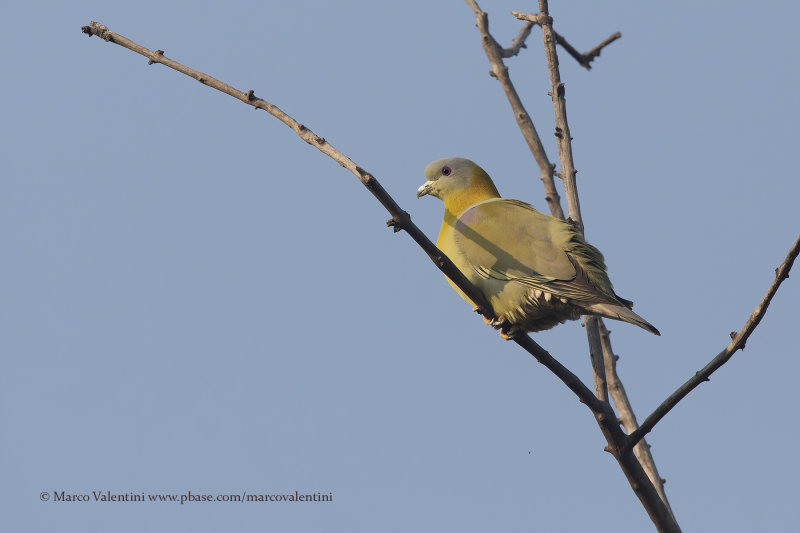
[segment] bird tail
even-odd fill
[[[624,306],[607,303],[596,303],[585,307],[589,312],[595,314],[608,318],[627,322],[638,326],[656,335],[660,336],[660,332],[655,327],[631,310]]]

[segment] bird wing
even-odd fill
[[[481,202],[465,210],[458,218],[455,224],[454,240],[458,250],[480,277],[518,283],[564,297],[587,302],[617,302],[605,271],[602,254],[583,240],[582,236],[568,223],[541,213],[528,204],[517,200],[500,198]]]

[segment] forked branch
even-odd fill
[[[563,219],[564,215],[561,205],[560,197],[555,185],[554,176],[554,167],[549,160],[532,119],[526,110],[510,78],[507,67],[504,63],[505,52],[489,31],[488,14],[482,11],[475,0],[464,0],[472,9],[476,19],[476,23],[481,35],[482,46],[492,68],[490,75],[494,77],[500,82],[508,100],[519,128],[539,168],[545,191],[545,199],[552,216]],[[527,34],[520,33],[515,45],[520,44],[529,33],[531,25],[527,25]]]
[[[148,59],[148,64],[160,63],[195,79],[208,86],[221,91],[249,105],[266,111],[288,126],[305,141],[333,159],[353,173],[373,194],[393,217],[386,223],[396,231],[405,230],[428,255],[438,268],[460,288],[476,305],[480,313],[489,318],[495,318],[492,310],[484,298],[448,258],[431,242],[372,175],[358,166],[349,158],[326,141],[274,105],[254,95],[253,91],[242,92],[208,75],[190,68],[166,57],[162,50],[152,51],[110,30],[100,23],[93,22],[81,28],[84,33],[97,36],[108,42],[117,44],[142,55]],[[616,422],[615,415],[607,403],[600,402],[575,374],[561,364],[527,335],[517,334],[513,340],[532,355],[567,385],[579,398],[581,402],[587,405],[620,445],[626,437]]]
[[[644,470],[632,451],[633,446],[679,401],[717,368],[726,362],[736,350],[743,348],[745,342],[760,321],[782,281],[787,278],[790,269],[800,250],[800,236],[776,273],[776,278],[767,294],[740,332],[734,336],[730,345],[702,370],[662,404],[641,426],[629,436],[620,429],[616,416],[609,403],[598,399],[582,381],[527,335],[517,335],[514,340],[565,383],[593,413],[608,443],[607,450],[615,456],[634,490],[660,531],[679,531],[670,511],[657,493]],[[152,51],[108,30],[104,25],[94,22],[82,28],[83,32],[123,46],[148,58],[148,64],[161,63],[258,109],[263,109],[283,122],[305,141],[318,149],[352,172],[393,216],[386,225],[393,226],[395,231],[405,230],[445,275],[449,277],[478,307],[485,316],[494,318],[490,307],[481,293],[476,290],[448,258],[426,237],[375,178],[326,141],[272,104],[255,96],[253,91],[242,92],[212,77],[187,67],[166,57],[162,50]],[[546,15],[546,0],[540,0],[540,10]],[[472,5],[478,6],[473,1],[467,0]]]
[[[591,70],[591,63],[597,56],[598,58],[604,48],[622,36],[620,32],[615,32],[588,52],[582,53],[572,46],[564,37],[554,30],[553,31],[556,43],[560,45],[582,66],[588,70]],[[540,14],[528,14],[515,11],[511,11],[512,15],[518,19],[528,21],[528,24],[536,24],[541,26],[542,22],[547,19],[542,19]]]
[[[501,54],[503,58],[513,57],[519,54],[521,48],[526,48],[525,42],[531,32],[532,28],[535,25],[531,22],[527,22],[521,29],[517,38],[513,40],[512,46],[501,50]]]

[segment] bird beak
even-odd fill
[[[432,193],[433,191],[434,181],[427,181],[417,190],[417,198],[421,198],[421,197]]]

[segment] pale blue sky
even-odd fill
[[[4,2],[0,201],[0,479],[3,531],[352,531],[653,531],[651,523],[611,457],[589,411],[534,359],[481,323],[407,235],[385,229],[387,214],[355,178],[269,116],[117,46],[79,33],[90,20],[276,104],[369,170],[433,239],[443,208],[434,198],[415,199],[427,162],[445,156],[469,156],[492,174],[501,192],[546,209],[536,169],[485,57],[470,8],[454,2]],[[799,229],[797,169],[799,6],[796,2],[693,2],[550,2],[557,30],[584,51],[617,30],[624,34],[586,71],[561,54],[587,238],[605,253],[614,287],[664,334],[657,338],[631,325],[609,322],[623,380],[640,420],[728,343],[763,295]],[[798,274],[787,281],[747,347],[658,424],[649,439],[679,523],[687,531],[792,531],[797,525],[798,419],[796,411]],[[114,504],[41,502],[41,491],[166,493],[334,493],[333,503]],[[507,64],[554,161],[552,110],[540,32],[535,29],[528,48]],[[584,331],[576,321],[533,337],[588,383],[591,378]],[[509,11],[536,11],[536,2],[484,1],[495,37],[508,45],[521,25]]]

